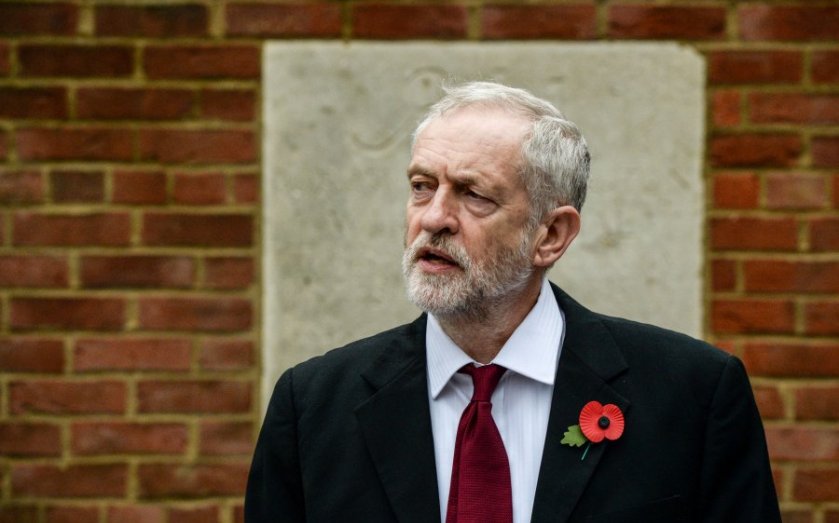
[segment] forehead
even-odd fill
[[[518,146],[533,123],[522,114],[500,107],[476,104],[451,110],[429,121],[417,137],[416,142],[431,136],[447,136],[451,137],[464,135],[477,138],[487,142],[515,142]]]
[[[521,145],[531,126],[531,122],[525,117],[500,108],[476,107],[471,106],[449,112],[429,122],[418,136],[412,151],[413,155],[409,171],[444,171],[447,175],[462,174],[508,174],[512,171],[517,173],[521,160]]]

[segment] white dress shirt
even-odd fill
[[[492,396],[492,414],[504,444],[510,465],[513,505],[513,523],[526,523],[530,521],[547,428],[556,370],[564,334],[564,319],[548,282],[545,278],[537,303],[513,333],[492,362],[508,369],[501,379]],[[479,366],[446,335],[436,318],[429,313],[426,334],[426,349],[428,365],[428,387],[441,515],[441,520],[445,521],[447,510],[456,435],[460,418],[471,398],[473,390],[472,379],[467,375],[456,372],[469,362]]]

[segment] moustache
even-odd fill
[[[422,232],[406,249],[406,258],[410,260],[412,264],[427,254],[430,249],[438,252],[462,268],[468,270],[472,265],[472,261],[465,249],[465,248],[455,243],[450,236],[439,234],[433,234],[426,232]]]

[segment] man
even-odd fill
[[[407,174],[410,187],[403,265],[410,300],[427,312],[412,323],[345,346],[286,371],[276,385],[256,449],[245,500],[246,521],[413,522],[681,522],[780,522],[761,423],[742,364],[735,358],[691,338],[657,328],[590,312],[546,280],[546,271],[557,262],[578,234],[590,160],[583,136],[551,105],[522,90],[478,81],[448,90],[417,129]]]

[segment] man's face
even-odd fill
[[[521,144],[530,124],[526,119],[499,109],[468,107],[445,115],[431,122],[417,138],[408,172],[411,190],[407,205],[406,248],[403,258],[403,268],[411,300],[422,309],[440,315],[464,313],[479,314],[491,303],[524,287],[534,273],[530,238],[532,231],[528,230],[529,204],[527,192],[519,174]]]

